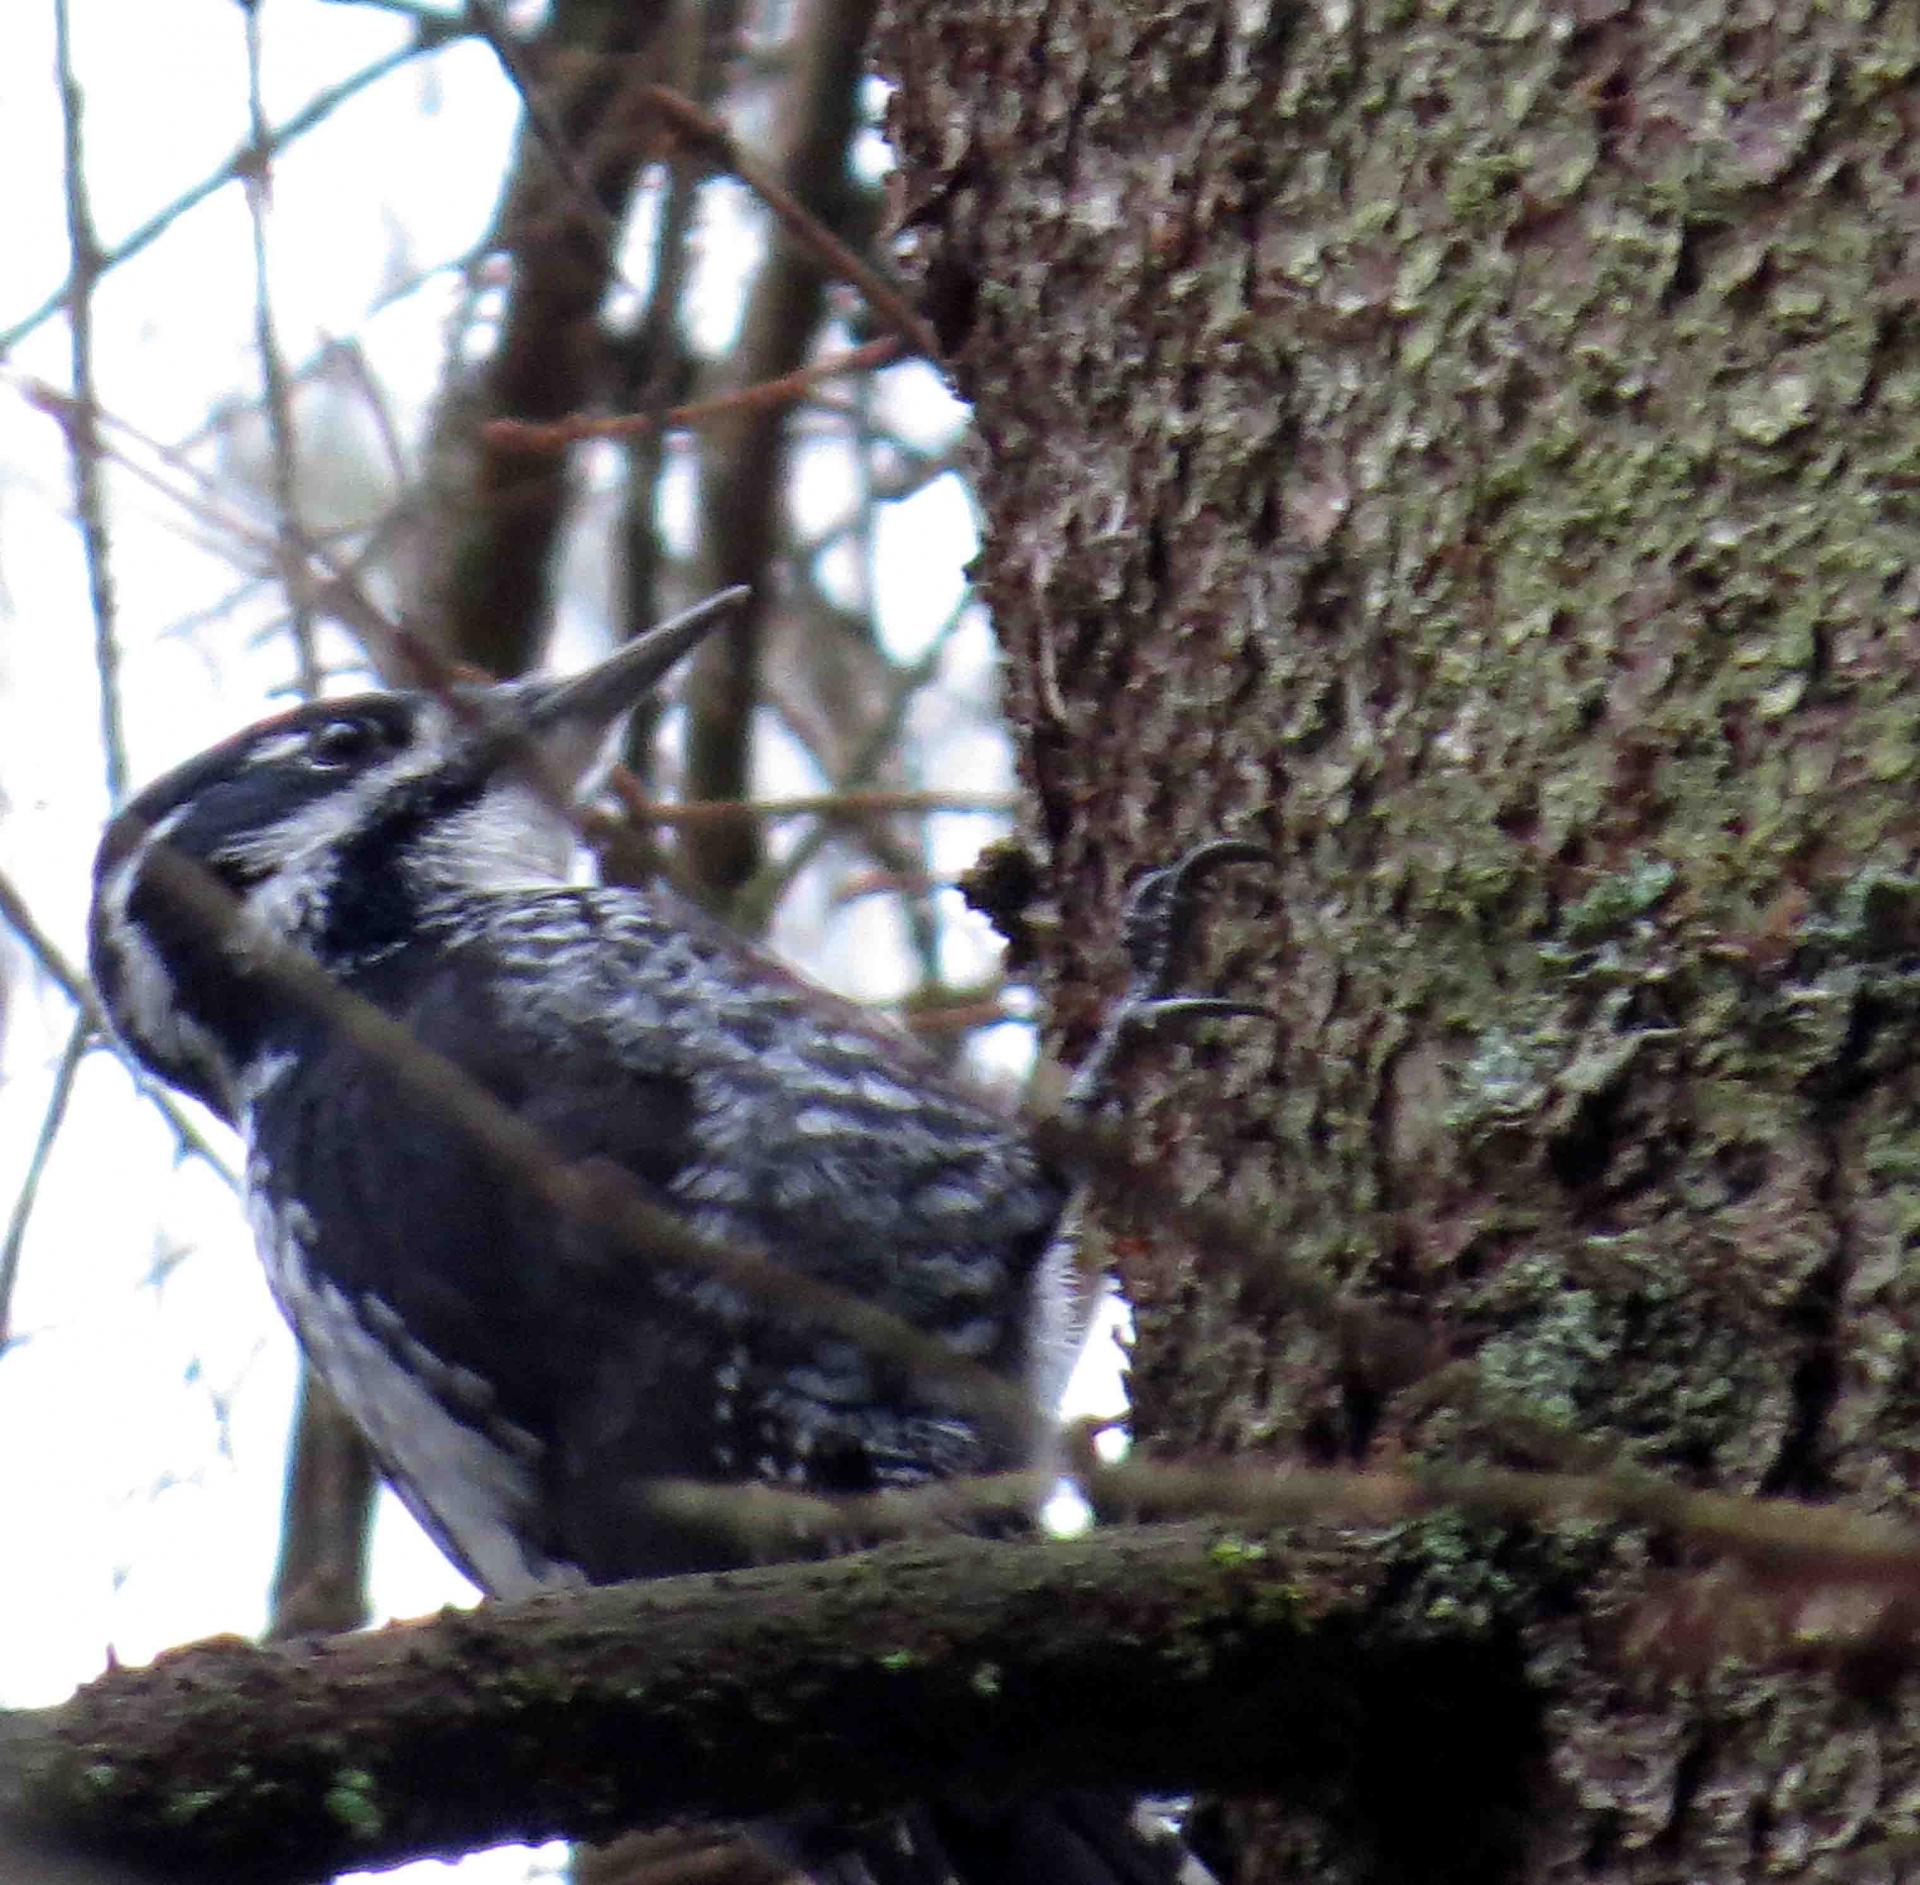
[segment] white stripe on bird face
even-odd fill
[[[342,778],[286,816],[227,842],[208,860],[217,868],[228,867],[260,880],[245,896],[247,912],[271,934],[284,941],[299,938],[322,916],[338,870],[342,847],[382,801],[408,782],[427,774],[447,758],[444,735],[423,716],[419,731],[403,752],[351,779]],[[281,742],[272,742],[263,750],[274,751]]]
[[[100,893],[101,934],[117,974],[118,986],[113,992],[112,1017],[117,1028],[138,1051],[165,1075],[224,1094],[232,1077],[214,1035],[183,1009],[173,977],[162,954],[130,915],[130,903],[142,872],[155,848],[164,844],[189,814],[182,806],[159,819],[112,872]]]

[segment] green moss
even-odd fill
[[[1669,894],[1677,875],[1674,866],[1663,858],[1642,857],[1625,869],[1599,882],[1567,912],[1563,927],[1566,938],[1573,943],[1591,943],[1609,935],[1647,913]]]
[[[1524,1587],[1498,1564],[1487,1546],[1500,1528],[1459,1514],[1442,1513],[1397,1526],[1383,1545],[1383,1555],[1395,1568],[1396,1609],[1439,1631],[1488,1630],[1513,1613]]]
[[[384,1815],[378,1803],[376,1782],[371,1774],[359,1769],[347,1769],[339,1773],[325,1795],[323,1804],[328,1815],[357,1841],[370,1843],[379,1837],[384,1827]]]
[[[168,1794],[161,1808],[162,1821],[171,1826],[187,1826],[204,1814],[223,1806],[229,1796],[223,1788],[195,1788]]]
[[[1246,1538],[1236,1534],[1228,1534],[1214,1540],[1209,1547],[1209,1556],[1214,1563],[1223,1567],[1233,1567],[1264,1562],[1269,1554],[1269,1548],[1264,1542]]]

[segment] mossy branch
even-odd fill
[[[1185,1525],[1100,1534],[1076,1541],[910,1544],[827,1563],[567,1593],[355,1635],[267,1646],[216,1639],[104,1677],[45,1717],[15,1719],[11,1763],[0,1767],[0,1837],[32,1827],[68,1849],[135,1859],[144,1876],[282,1882],[517,1839],[596,1835],[671,1819],[748,1817],[821,1802],[860,1812],[943,1789],[989,1793],[1101,1781],[1153,1787],[1267,1791],[1322,1782],[1379,1750],[1360,1747],[1386,1721],[1434,1746],[1445,1721],[1527,1713],[1512,1655],[1410,1624],[1386,1625],[1308,1548],[1275,1548]]]

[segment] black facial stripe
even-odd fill
[[[443,767],[395,791],[369,822],[355,830],[341,848],[320,949],[350,959],[382,950],[408,935],[419,914],[407,874],[394,866],[430,827],[480,802],[492,780],[492,769],[481,755],[466,764]]]

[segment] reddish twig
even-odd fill
[[[774,408],[795,400],[816,384],[841,375],[868,371],[888,364],[902,356],[902,342],[891,334],[758,384],[658,412],[640,412],[597,417],[581,414],[546,424],[499,417],[481,428],[485,443],[498,448],[529,452],[556,452],[588,439],[626,440],[673,428],[689,428],[719,417]]]
[[[947,792],[928,790],[875,790],[834,792],[769,799],[708,800],[666,804],[648,797],[630,771],[615,767],[610,782],[626,816],[640,823],[662,826],[684,826],[744,814],[769,819],[951,813],[1011,815],[1018,805],[1013,794]]]

